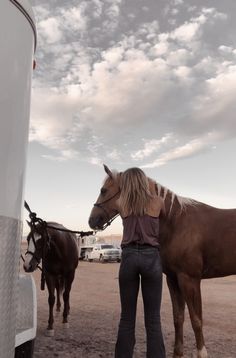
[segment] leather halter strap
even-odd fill
[[[104,207],[103,204],[107,203],[108,202],[118,195],[120,192],[120,188],[114,195],[107,199],[102,202],[98,203],[95,203],[94,206],[100,208],[98,209],[102,209],[106,216],[107,220],[107,221],[100,230],[102,230],[102,231],[108,227],[119,215],[119,212],[115,210],[115,214],[110,219],[110,216],[108,212]]]

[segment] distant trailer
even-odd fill
[[[87,235],[89,236],[85,236],[79,239],[79,256],[80,260],[88,259],[90,253],[93,249],[94,245],[98,243],[99,242],[104,242],[104,240],[94,235]]]
[[[34,341],[36,334],[36,291],[33,279],[30,275],[19,275],[20,255],[20,246],[22,234],[22,219],[23,197],[28,136],[30,105],[31,83],[34,51],[36,47],[36,33],[34,15],[28,0],[0,0],[0,46],[1,50],[0,63],[0,174],[0,358],[32,358]]]

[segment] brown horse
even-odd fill
[[[187,304],[196,341],[198,358],[207,358],[207,352],[204,341],[203,330],[202,308],[200,284],[202,279],[221,277],[236,274],[236,209],[219,209],[194,200],[181,197],[164,187],[149,179],[150,190],[153,194],[164,198],[165,212],[160,218],[160,241],[163,270],[166,276],[172,302],[175,333],[174,358],[183,357],[183,330],[185,303]],[[90,214],[89,224],[92,229],[103,229],[119,213],[118,200],[120,192],[119,184],[121,173],[112,172],[104,165],[105,170],[108,175],[101,189],[99,197]]]
[[[26,258],[24,264],[24,270],[27,272],[34,272],[42,258],[42,268],[48,290],[49,317],[47,330],[49,337],[54,335],[53,323],[54,324],[53,310],[55,302],[55,289],[57,293],[57,311],[60,311],[60,295],[63,291],[64,308],[63,313],[63,323],[65,328],[69,327],[68,320],[68,316],[70,308],[69,301],[70,293],[75,274],[75,270],[78,264],[78,249],[76,236],[69,232],[59,231],[66,229],[60,224],[52,222],[47,222],[46,227],[39,224],[33,225],[29,223],[31,230],[27,238],[28,246],[26,253]]]

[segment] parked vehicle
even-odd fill
[[[104,240],[94,235],[90,235],[80,238],[80,237],[78,238],[79,244],[79,256],[80,260],[88,259],[88,253],[92,251],[95,244],[100,243],[104,243]]]
[[[104,243],[100,243],[102,244],[96,244],[90,249],[92,250],[87,250],[85,254],[85,259],[89,261],[97,260],[101,262],[105,262],[112,261],[120,262],[121,256],[120,250],[113,245]]]

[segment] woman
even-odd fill
[[[121,315],[115,351],[115,358],[132,358],[135,342],[135,327],[137,300],[140,283],[141,281],[141,287],[144,306],[145,324],[147,339],[147,358],[165,358],[165,352],[160,319],[160,310],[162,291],[162,269],[161,260],[159,254],[159,215],[164,208],[162,200],[155,193],[151,193],[148,179],[142,170],[138,168],[131,168],[122,173],[120,187],[121,192],[119,202],[120,213],[123,222],[122,257],[119,274],[119,282],[121,306]]]

